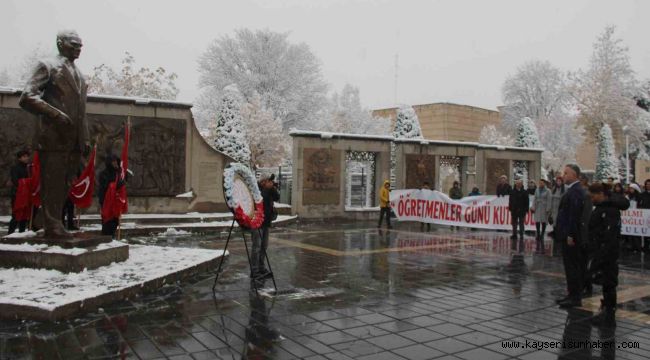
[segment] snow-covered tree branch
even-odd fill
[[[92,74],[88,78],[89,93],[160,99],[171,100],[175,100],[179,91],[176,85],[177,74],[173,73],[168,73],[164,68],[160,67],[152,70],[147,67],[135,68],[135,58],[127,51],[122,61],[122,67],[119,72],[103,64],[95,67]]]
[[[258,30],[240,29],[235,31],[234,36],[224,35],[210,44],[199,60],[200,85],[203,87],[203,91],[220,93],[221,89],[230,84],[237,84],[245,102],[250,102],[254,94],[258,94],[264,107],[273,113],[274,118],[280,118],[284,129],[309,125],[319,114],[326,102],[327,85],[322,77],[320,63],[307,45],[303,43],[296,44],[288,42],[289,33],[280,33],[269,30]]]

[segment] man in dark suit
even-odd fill
[[[579,182],[580,168],[574,164],[569,164],[565,166],[563,178],[568,187],[560,201],[557,219],[554,231],[558,239],[558,243],[561,244],[568,291],[568,296],[557,301],[561,308],[565,308],[578,307],[582,305],[581,299],[584,281],[584,273],[582,257],[584,253],[581,247],[586,246],[586,239],[582,239],[583,216],[585,197],[585,193]]]
[[[523,180],[517,179],[515,182],[515,187],[510,191],[509,198],[509,208],[511,215],[512,232],[511,241],[511,250],[517,250],[517,232],[519,229],[519,252],[524,253],[524,241],[525,219],[530,207],[528,191],[523,187]]]
[[[40,61],[34,70],[24,90],[19,103],[22,108],[38,116],[40,121],[36,136],[37,146],[40,152],[41,170],[41,196],[43,208],[43,226],[46,238],[59,239],[72,238],[71,234],[66,231],[61,222],[61,214],[68,192],[69,186],[81,165],[81,153],[87,154],[90,148],[87,122],[85,113],[87,86],[81,73],[74,64],[81,51],[82,41],[75,31],[63,31],[56,35],[59,54],[56,58]]]

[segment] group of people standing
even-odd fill
[[[33,168],[31,152],[26,149],[16,152],[16,162],[10,169],[10,177],[6,184],[10,191],[11,207],[12,215],[8,229],[8,234],[26,231],[31,222],[31,226],[29,230],[38,231],[39,227],[32,221],[38,213],[39,207],[35,204],[30,215],[26,218],[18,214],[15,205],[21,179],[26,179],[31,177]],[[106,193],[111,183],[115,182],[118,189],[125,184],[126,179],[120,180],[121,159],[117,156],[113,155],[106,156],[106,165],[103,171],[99,175],[97,183],[97,195],[100,208],[102,210]],[[75,220],[75,207],[74,203],[68,195],[65,202],[61,216],[61,221],[67,230],[72,231],[79,230],[79,225]],[[114,236],[119,223],[117,218],[112,217],[108,219],[102,219],[102,234],[107,235]]]
[[[547,224],[554,225],[552,235],[554,242],[554,253],[562,255],[567,285],[567,295],[557,300],[558,305],[563,308],[582,307],[582,296],[592,296],[593,284],[602,285],[603,293],[600,313],[592,319],[596,324],[608,327],[616,326],[615,315],[617,298],[616,289],[618,282],[618,259],[621,246],[621,212],[628,209],[633,200],[638,208],[650,208],[650,179],[645,181],[643,193],[637,184],[631,184],[625,193],[622,186],[611,179],[607,182],[590,182],[577,165],[569,164],[564,167],[563,176],[557,176],[551,188],[546,180],[540,180],[537,186],[533,182],[529,182],[528,189],[524,189],[523,180],[516,180],[514,187],[510,187],[505,176],[501,176],[497,189],[497,196],[509,196],[509,205],[512,217],[513,233],[511,237],[513,250],[517,250],[516,242],[519,238],[519,251],[523,250],[524,219],[528,210],[531,210],[536,227],[537,253],[544,253],[544,237]],[[533,204],[529,203],[529,195],[534,195]]]

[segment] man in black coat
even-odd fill
[[[569,164],[565,166],[563,178],[568,187],[560,201],[557,219],[555,227],[555,233],[558,239],[558,243],[562,246],[562,250],[568,293],[566,297],[557,300],[557,303],[563,308],[578,307],[582,305],[581,301],[585,274],[584,269],[583,256],[584,252],[583,248],[587,245],[587,239],[582,239],[583,233],[584,219],[583,219],[585,199],[585,193],[579,181],[580,169],[576,164]]]
[[[500,197],[509,195],[512,190],[511,186],[508,183],[508,179],[506,175],[502,175],[499,179],[496,190],[496,193],[497,197]]]
[[[14,203],[16,199],[16,195],[18,190],[19,179],[28,178],[29,176],[28,166],[30,162],[30,155],[28,150],[21,150],[16,155],[17,160],[15,165],[10,168],[10,176],[11,188],[10,192],[12,212],[12,216],[9,225],[8,234],[13,234],[18,227],[20,233],[25,231],[27,221],[17,221],[14,213],[13,212]]]
[[[511,238],[512,242],[511,246],[512,250],[517,250],[517,230],[519,230],[519,252],[523,252],[524,248],[523,240],[524,230],[524,221],[530,205],[528,192],[524,188],[522,179],[520,179],[515,181],[515,186],[510,193],[509,198],[509,208],[511,215],[511,220],[513,231]]]
[[[252,272],[251,277],[254,279],[262,279],[266,278],[270,275],[270,271],[266,267],[265,263],[266,251],[268,246],[269,230],[274,219],[277,215],[273,204],[280,199],[280,195],[276,187],[274,180],[274,174],[268,175],[262,175],[258,184],[263,199],[264,211],[264,221],[259,230],[252,230],[252,241],[251,262]]]

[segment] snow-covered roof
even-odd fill
[[[490,149],[503,150],[510,150],[523,151],[542,152],[546,150],[542,148],[530,148],[520,147],[510,146],[494,145],[482,144],[478,144],[480,148]]]
[[[288,134],[292,136],[315,137],[319,137],[323,139],[329,139],[333,138],[346,139],[374,140],[385,141],[394,141],[398,143],[415,143],[425,145],[441,145],[464,146],[476,147],[486,149],[506,150],[523,151],[542,152],[545,150],[541,148],[524,148],[520,147],[483,144],[476,142],[456,141],[425,139],[413,139],[395,138],[391,136],[370,135],[362,134],[338,133],[313,131],[293,129]]]
[[[88,94],[88,101],[92,102],[95,101],[107,102],[126,103],[132,103],[136,105],[146,105],[157,106],[174,107],[191,108],[194,104],[187,102],[173,101],[171,100],[155,99],[132,97],[111,95],[95,94]],[[22,89],[0,86],[0,94],[7,94],[18,95],[22,93]]]
[[[372,135],[362,134],[340,133],[326,132],[303,130],[293,129],[289,131],[289,135],[292,136],[319,137],[325,139],[335,138],[358,139],[374,140],[387,141],[393,141],[393,137],[385,135]]]
[[[183,102],[170,100],[156,99],[143,98],[122,96],[113,95],[93,94],[88,94],[88,100],[105,100],[117,102],[132,102],[138,105],[158,105],[178,107],[185,107],[189,108],[193,106],[193,104],[188,102]]]

